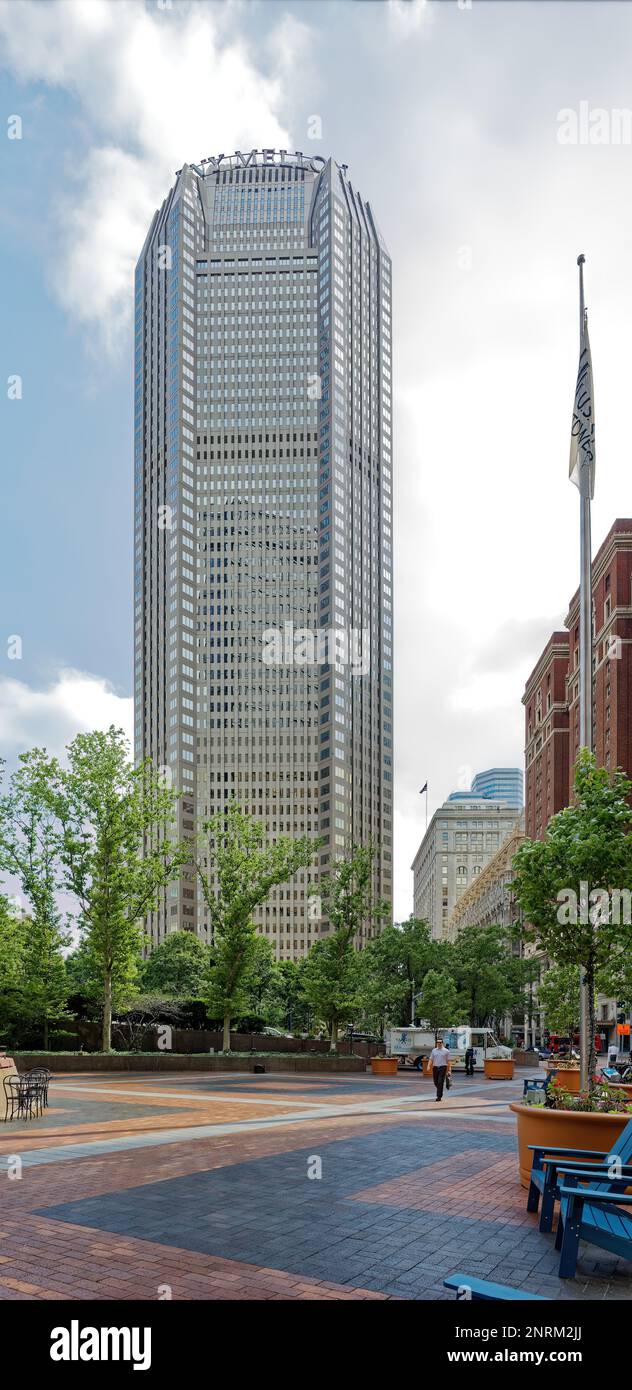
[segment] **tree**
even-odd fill
[[[366,922],[387,916],[389,906],[383,901],[374,901],[373,879],[372,869],[375,852],[373,847],[353,845],[350,856],[335,861],[332,872],[322,877],[319,884],[310,888],[310,895],[320,898],[322,918],[329,922],[335,931],[344,931],[350,939],[354,938]]]
[[[299,960],[287,960],[278,962],[275,975],[275,991],[278,999],[279,1015],[276,1021],[295,1034],[310,1032],[313,1015],[311,1006],[305,992],[304,982],[307,957]]]
[[[256,930],[252,920],[253,910],[266,901],[272,888],[291,879],[298,870],[309,866],[319,843],[306,836],[294,839],[284,836],[266,845],[264,825],[245,814],[234,800],[205,823],[195,867],[208,911],[213,934],[212,961],[206,996],[210,1014],[223,1018],[223,1051],[230,1050],[230,1019],[247,1011],[249,989],[257,957]]]
[[[597,977],[597,991],[605,995],[612,997],[617,1001],[618,1008],[629,1014],[632,1010],[632,952],[613,947],[605,964]]]
[[[435,1042],[439,1028],[450,1026],[457,1021],[458,1009],[457,990],[453,979],[446,973],[431,969],[425,976],[420,994],[419,1005],[420,1014],[427,1020],[435,1034]]]
[[[174,841],[170,833],[175,817],[175,794],[147,761],[134,768],[129,761],[128,746],[123,731],[110,727],[108,731],[79,734],[68,747],[68,768],[60,769],[57,778],[56,809],[62,827],[60,850],[65,886],[76,898],[79,908],[79,927],[83,934],[92,976],[98,979],[103,1010],[102,1051],[111,1051],[112,1008],[124,1001],[137,977],[142,937],[142,920],[147,913],[157,908],[161,891],[178,876],[188,859],[189,848]]]
[[[578,965],[556,965],[542,975],[537,989],[538,1001],[544,1013],[546,1024],[550,1031],[572,1037],[579,1025],[580,1011],[580,971]]]
[[[265,937],[259,935],[255,936],[255,950],[248,981],[246,1013],[252,1018],[260,1020],[265,1026],[275,1026],[286,1025],[286,1014],[284,994],[285,986],[285,978],[281,971],[281,963],[276,960],[271,944]],[[284,962],[283,965],[293,965],[295,962]]]
[[[11,778],[9,791],[0,798],[0,867],[16,876],[29,906],[29,927],[24,940],[22,1014],[42,1027],[44,1049],[48,1047],[50,1023],[68,1017],[65,1004],[69,992],[62,949],[69,941],[62,928],[62,915],[58,902],[59,828],[54,807],[54,783],[59,770],[57,762],[47,756],[45,750],[37,748],[20,755],[17,768]]]
[[[368,942],[361,954],[361,973],[362,1011],[369,1024],[382,1035],[387,1022],[403,1025],[413,1019],[414,999],[430,966],[440,967],[443,943],[433,942],[427,923],[412,917],[402,924],[387,924],[376,938]]]
[[[326,1024],[330,1038],[330,1048],[333,1053],[337,1050],[338,1033],[341,1025],[352,1020],[360,1005],[361,997],[360,954],[354,949],[353,942],[344,929],[340,929],[328,938],[315,943],[306,959],[304,971],[304,984],[305,994],[317,1017]]]
[[[588,1038],[583,1040],[582,1064],[591,1085],[595,1067],[595,1016],[594,1001],[598,978],[612,963],[613,953],[620,957],[632,949],[632,927],[629,910],[621,912],[621,896],[632,889],[632,813],[627,799],[632,792],[632,784],[620,769],[611,774],[605,768],[598,768],[593,754],[581,749],[575,769],[574,803],[550,818],[544,841],[525,840],[514,858],[515,881],[513,887],[531,934],[555,964],[583,967],[588,997]]]
[[[20,1014],[23,1003],[24,973],[24,963],[26,939],[26,933],[29,923],[20,914],[16,913],[9,901],[4,895],[0,893],[0,1028],[4,1029]]]
[[[170,997],[191,997],[202,998],[209,966],[209,947],[192,932],[184,930],[176,930],[168,933],[164,940],[153,950],[150,957],[142,966],[140,972],[142,993],[150,995],[159,994]]]
[[[181,1015],[178,1000],[166,998],[161,994],[149,992],[136,995],[129,999],[126,1007],[113,1022],[112,1035],[116,1041],[123,1044],[123,1050],[138,1052],[144,1050],[146,1042],[146,1034],[150,1031],[155,1033],[158,1023],[165,1023],[173,1027],[179,1024]]]
[[[483,926],[467,926],[461,930],[452,946],[450,957],[450,971],[457,985],[459,1010],[471,1026],[484,1026],[514,1010],[524,1002],[524,986],[529,964],[512,952],[514,932],[498,925]]]
[[[335,861],[332,872],[322,878],[319,885],[310,889],[310,893],[320,899],[321,915],[335,930],[326,942],[317,942],[310,953],[305,974],[306,994],[312,1004],[328,1021],[331,1051],[336,1051],[340,1021],[347,1016],[352,1000],[354,1011],[360,1005],[360,971],[355,961],[354,941],[365,922],[386,916],[387,904],[374,900],[372,865],[375,851],[372,846],[353,845],[351,856]]]

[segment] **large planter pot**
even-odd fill
[[[432,1076],[432,1067],[429,1056],[423,1058],[422,1068],[423,1074],[427,1076]]]
[[[580,1067],[562,1068],[556,1068],[554,1065],[547,1067],[548,1073],[557,1072],[553,1084],[557,1084],[562,1088],[572,1094],[578,1094],[580,1090]]]
[[[375,1057],[371,1059],[371,1069],[374,1075],[396,1075],[398,1068],[398,1059],[395,1055],[394,1057]]]
[[[487,1079],[501,1079],[505,1080],[512,1079],[514,1074],[514,1062],[513,1058],[486,1058],[484,1062],[484,1073]]]
[[[621,1093],[622,1098],[632,1101],[632,1085],[621,1083],[613,1083],[612,1088],[617,1094]]]
[[[517,1117],[520,1182],[523,1187],[528,1188],[533,1158],[529,1145],[582,1149],[591,1149],[607,1152],[613,1147],[631,1117],[624,1114],[606,1115],[548,1109],[542,1106],[530,1106],[512,1102],[510,1108]]]

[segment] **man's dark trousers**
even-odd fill
[[[437,1094],[437,1101],[442,1099],[445,1080],[447,1072],[447,1066],[438,1067],[433,1065],[433,1080]]]

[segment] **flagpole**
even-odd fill
[[[579,650],[580,676],[579,745],[592,752],[593,746],[592,731],[593,675],[592,595],[591,524],[591,490],[588,477],[588,471],[585,466],[579,470],[580,514],[580,595],[579,610],[580,646]],[[580,989],[580,1085],[583,1090],[589,1086],[589,1058],[591,1047],[589,1035],[589,1000],[584,971],[582,967]],[[583,268],[585,258],[582,253],[577,260],[579,271],[580,319],[580,355],[583,349],[585,337],[585,314]]]
[[[420,790],[420,794],[425,794],[425,817],[426,823],[425,827],[427,833],[428,823],[428,784],[427,780],[424,786],[425,787]]]

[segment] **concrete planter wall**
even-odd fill
[[[231,1051],[235,1052],[300,1053],[329,1055],[329,1040],[325,1039],[276,1036],[253,1032],[240,1033],[231,1030]],[[173,1051],[182,1054],[190,1053],[198,1054],[221,1050],[223,1038],[221,1031],[204,1029],[173,1027],[172,1032]],[[67,1043],[67,1049],[80,1048],[99,1053],[101,1046],[101,1024],[84,1020],[67,1023],[67,1031],[76,1035],[77,1044]],[[338,1041],[338,1056],[354,1054],[366,1058],[384,1053],[384,1044],[357,1039],[350,1045],[348,1038],[343,1036]],[[136,1040],[144,1052],[159,1052],[156,1026],[144,1030],[142,1041]],[[126,1050],[130,1043],[116,1022],[113,1026],[113,1046]]]
[[[509,1107],[517,1117],[520,1183],[524,1188],[528,1188],[532,1164],[532,1154],[528,1145],[569,1148],[592,1149],[607,1152],[613,1147],[631,1117],[624,1114],[607,1115],[549,1109],[540,1106],[512,1103]]]
[[[141,1073],[174,1072],[252,1072],[254,1064],[263,1065],[267,1072],[365,1073],[366,1063],[363,1057],[309,1055],[299,1056],[230,1056],[158,1053],[149,1055],[143,1054],[25,1054],[16,1054],[15,1059],[19,1072],[27,1072],[32,1066],[45,1065],[53,1074],[70,1073],[136,1072]]]

